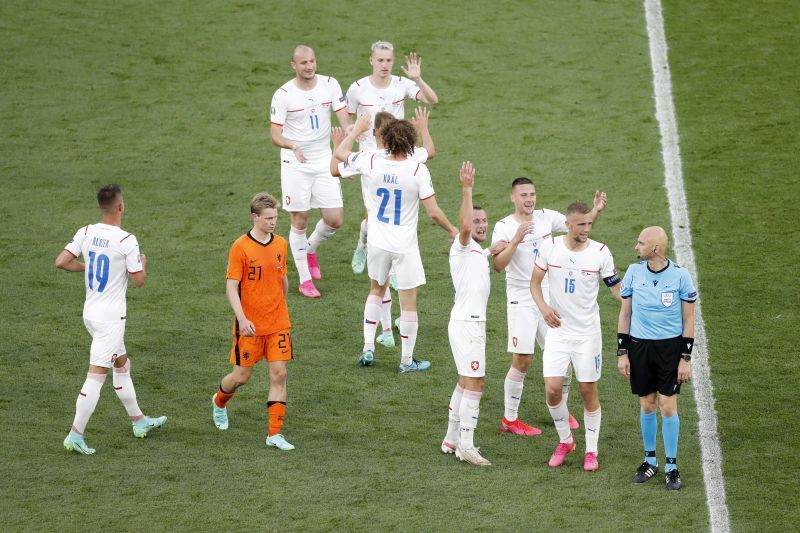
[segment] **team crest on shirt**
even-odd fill
[[[674,293],[670,292],[662,292],[661,295],[661,300],[662,304],[666,307],[670,307],[672,304],[674,300]]]
[[[471,361],[471,368],[474,372],[478,370],[479,368],[479,361],[475,360]]]

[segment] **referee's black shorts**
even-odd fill
[[[630,363],[630,381],[632,393],[641,397],[657,392],[665,396],[670,396],[680,393],[680,385],[677,380],[678,366],[680,361],[682,345],[681,337],[661,340],[645,340],[631,337],[628,355]]]

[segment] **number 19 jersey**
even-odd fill
[[[117,321],[126,317],[126,293],[129,273],[133,274],[143,270],[140,258],[138,241],[134,235],[126,232],[117,226],[99,223],[86,226],[78,230],[73,238],[64,249],[75,257],[84,256],[85,267],[84,276],[86,291],[86,296],[83,313],[85,319],[101,322]]]
[[[417,247],[417,231],[419,202],[435,195],[430,174],[425,164],[414,162],[413,156],[401,161],[396,161],[379,156],[375,151],[352,153],[348,159],[347,165],[362,174],[362,191],[368,214],[368,244],[393,253],[402,253]]]

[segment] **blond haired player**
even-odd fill
[[[387,41],[377,41],[371,45],[370,63],[373,73],[356,81],[349,87],[346,96],[349,114],[359,116],[367,111],[373,118],[372,128],[363,134],[359,141],[359,151],[375,149],[377,144],[375,133],[377,129],[373,120],[381,112],[386,112],[398,119],[405,119],[405,100],[412,100],[434,105],[438,103],[438,97],[434,90],[422,79],[421,72],[422,59],[413,52],[406,56],[406,65],[400,68],[407,77],[392,75],[395,58],[393,44]],[[366,219],[362,221],[356,249],[353,256],[352,265],[354,273],[363,273],[366,263],[367,223]]]
[[[76,411],[72,427],[63,444],[68,450],[87,455],[94,454],[96,450],[86,445],[84,431],[94,411],[109,370],[113,367],[113,384],[115,392],[123,404],[132,422],[134,436],[143,438],[153,429],[161,427],[166,422],[167,416],[152,418],[144,416],[138,405],[136,394],[130,372],[131,364],[124,343],[124,335],[127,315],[126,296],[128,277],[132,279],[136,288],[145,284],[147,259],[139,250],[138,241],[134,235],[121,229],[121,220],[125,211],[125,206],[119,185],[111,184],[102,187],[97,194],[98,205],[101,211],[101,223],[88,225],[78,230],[55,260],[55,267],[72,272],[83,272],[86,292],[83,314],[84,324],[92,337],[89,370],[76,402]],[[82,254],[85,262],[77,261]]]
[[[339,181],[329,173],[331,113],[335,113],[342,127],[347,128],[351,123],[339,83],[332,76],[318,75],[314,49],[305,45],[299,45],[293,50],[291,65],[297,75],[277,90],[272,98],[270,118],[270,134],[272,143],[281,148],[281,189],[284,209],[290,213],[291,223],[289,242],[299,277],[299,292],[312,299],[321,296],[312,279],[321,279],[321,273],[316,252],[321,243],[331,238],[343,222],[343,199]],[[320,208],[321,217],[310,237],[306,238],[309,209]]]
[[[228,428],[227,405],[237,389],[249,381],[255,364],[262,359],[266,359],[269,369],[269,390],[267,403],[269,423],[266,445],[283,450],[291,450],[295,447],[286,440],[281,432],[286,410],[287,393],[286,388],[287,363],[292,359],[291,327],[286,299],[288,284],[286,273],[287,242],[273,232],[277,222],[279,204],[274,197],[266,193],[259,193],[251,200],[250,209],[253,228],[233,243],[229,254],[226,278],[226,295],[235,315],[230,362],[234,365],[232,372],[223,378],[216,393],[212,397],[212,412],[215,426],[222,431]]]

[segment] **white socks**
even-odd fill
[[[592,412],[584,410],[584,421],[586,444],[586,453],[592,452],[596,454],[598,450],[598,444],[601,422],[601,409],[599,406],[596,411]]]
[[[85,381],[82,387],[76,402],[76,412],[71,430],[82,435],[84,432],[89,420],[95,409],[99,399],[101,389],[106,378],[107,374],[100,374],[88,373]]]
[[[363,350],[375,350],[375,336],[378,322],[380,318],[381,310],[381,297],[379,296],[370,294],[367,298],[364,310],[364,323],[363,327],[364,337],[364,346]]]
[[[357,247],[362,248],[367,245],[367,239],[368,235],[367,230],[367,220],[365,219],[361,221],[359,236]]]
[[[321,243],[330,239],[335,234],[337,230],[328,225],[321,218],[316,225],[314,230],[308,241],[307,253],[315,253]]]
[[[289,242],[295,264],[299,277],[300,284],[305,282],[311,280],[311,276],[308,265],[307,254],[308,242],[307,242],[305,230],[299,230],[292,226],[289,235]]]
[[[573,439],[569,425],[569,414],[566,402],[563,397],[561,401],[557,406],[550,406],[548,403],[548,408],[553,419],[555,427],[559,436],[560,442],[565,443],[572,443]]]
[[[401,311],[399,327],[402,347],[401,364],[408,365],[412,364],[413,358],[413,354],[418,330],[417,313],[414,311]]]
[[[382,329],[383,331],[392,330],[392,320],[391,316],[392,304],[391,289],[387,286],[386,292],[382,300],[380,320]]]
[[[130,373],[131,363],[129,358],[122,368],[113,367],[113,387],[118,397],[123,404],[132,422],[140,419],[144,417],[138,405],[135,390]]]
[[[448,414],[448,426],[447,433],[445,437],[446,442],[455,446],[458,442],[459,434],[460,407],[464,390],[461,386],[457,384],[451,396]]]
[[[479,406],[482,392],[468,390],[464,390],[459,412],[460,421],[458,446],[463,450],[474,448],[473,437],[477,425],[479,414]]]
[[[519,371],[512,366],[509,370],[505,379],[504,388],[504,403],[505,411],[504,415],[507,421],[513,421],[517,419],[518,415],[518,410],[520,403],[526,374]]]

